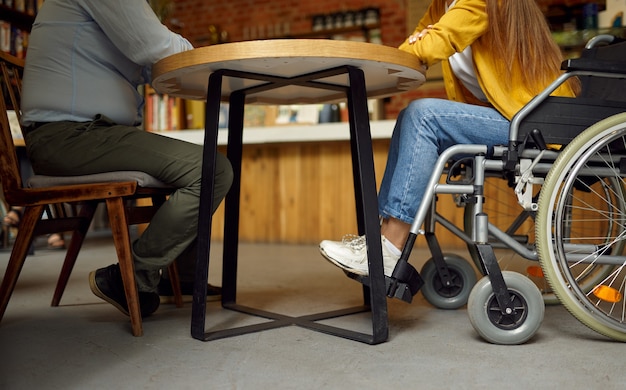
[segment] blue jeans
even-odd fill
[[[384,218],[394,218],[412,224],[426,190],[427,185],[440,153],[449,147],[459,144],[477,144],[486,145],[490,148],[494,146],[507,144],[510,122],[495,109],[440,99],[427,98],[413,101],[400,113],[393,132],[387,163],[378,198],[379,214]]]

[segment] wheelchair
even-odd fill
[[[626,115],[626,42],[610,35],[601,35],[590,40],[580,57],[563,62],[563,74],[517,113],[511,121],[509,143],[489,150],[486,145],[456,145],[444,151],[438,160],[399,261],[392,275],[386,278],[388,296],[409,301],[420,289],[429,302],[439,308],[454,309],[466,304],[471,324],[483,339],[494,344],[521,344],[531,339],[541,325],[546,303],[560,303],[584,324],[598,333],[619,341],[626,341],[626,256],[624,250],[626,235]],[[434,234],[437,223],[466,242],[474,264],[484,276],[477,282],[473,265],[458,256],[443,253]],[[464,211],[463,226],[457,226],[436,212],[439,194],[451,194]],[[407,262],[418,235],[424,235],[432,256],[419,273]],[[549,95],[571,77],[579,77],[582,85],[581,94],[576,98],[554,97]],[[507,215],[512,203],[500,207],[488,197],[494,196],[492,185],[508,191],[520,206],[520,212],[513,216]]]

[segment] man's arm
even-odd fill
[[[164,57],[193,48],[189,41],[178,34],[171,31],[161,23],[145,0],[78,0],[79,3],[100,27],[117,48],[135,63],[148,67]]]

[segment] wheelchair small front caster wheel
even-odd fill
[[[475,271],[472,265],[467,261],[461,257],[453,254],[444,254],[444,260],[447,266],[450,277],[451,285],[444,285],[439,275],[435,262],[431,257],[424,265],[420,273],[424,281],[421,291],[423,295],[429,303],[438,308],[443,309],[457,309],[463,306],[467,303],[471,291],[477,280]]]
[[[468,304],[468,312],[470,321],[472,325],[482,338],[491,343],[507,345],[522,344],[532,338],[539,328],[543,320],[545,307],[541,293],[535,284],[526,277],[518,273],[509,271],[501,271],[511,300],[513,304],[513,314],[502,314],[488,276],[483,277],[474,287],[469,297]]]

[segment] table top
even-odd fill
[[[360,42],[319,39],[274,39],[228,43],[198,48],[170,56],[156,63],[152,70],[153,79],[152,85],[158,92],[193,100],[205,100],[209,74],[222,69],[250,72],[266,75],[290,78],[342,66],[352,66],[362,69],[365,75],[368,98],[380,98],[417,88],[425,81],[425,72],[416,56],[389,46]],[[338,91],[290,85],[246,96],[249,103],[286,104],[312,104],[344,100],[346,95]],[[233,91],[263,84],[267,81],[224,77],[222,87],[222,96],[225,100]],[[348,86],[348,75],[342,74],[317,80],[343,86]]]

